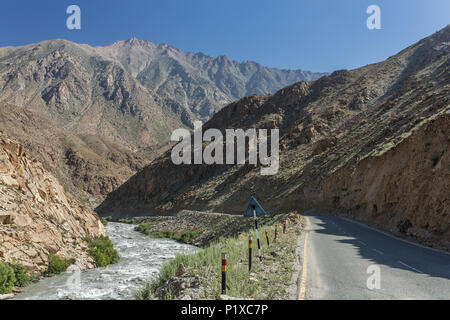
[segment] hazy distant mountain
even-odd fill
[[[27,108],[47,117],[58,127],[84,134],[101,135],[134,149],[156,145],[166,142],[174,128],[191,125],[194,119],[207,120],[217,111],[227,104],[246,95],[254,93],[262,94],[271,93],[282,87],[300,80],[314,80],[323,74],[267,68],[253,62],[238,63],[225,57],[212,58],[202,54],[186,53],[170,46],[132,38],[126,41],[121,41],[105,47],[92,47],[63,40],[51,40],[25,46],[0,48],[0,101]]]

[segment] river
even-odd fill
[[[134,231],[134,225],[109,222],[106,228],[107,234],[114,244],[121,258],[119,262],[104,268],[97,268],[81,272],[74,269],[53,277],[46,278],[25,288],[23,293],[17,295],[14,299],[53,300],[69,299],[74,300],[123,300],[134,299],[134,293],[148,281],[156,278],[164,262],[174,257],[177,252],[192,252],[198,249],[192,246],[165,239],[154,239]]]

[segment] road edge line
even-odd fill
[[[359,225],[366,228],[384,235],[393,239],[395,239],[411,245],[416,246],[420,248],[425,249],[439,253],[447,255],[450,255],[450,252],[447,252],[441,249],[437,248],[430,247],[420,243],[412,241],[412,240],[402,238],[398,236],[387,231],[382,230],[368,225],[362,222],[357,221],[350,218],[345,217],[341,216],[334,216],[332,217],[337,217],[349,222],[352,223]]]
[[[303,300],[305,299],[306,291],[306,287],[307,267],[307,243],[309,232],[309,230],[305,230],[305,235],[303,252],[302,273],[300,283],[300,288],[298,296],[298,300]],[[310,225],[310,224],[309,220],[306,216],[306,218],[308,222],[308,229]]]

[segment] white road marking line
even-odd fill
[[[385,254],[381,251],[376,249],[371,249],[374,251],[380,254],[380,255],[384,255]]]
[[[368,245],[364,242],[359,240],[358,241],[365,246],[366,246]]]
[[[302,272],[300,284],[300,288],[298,298],[298,300],[303,300],[305,299],[306,289],[307,266],[307,243],[309,232],[306,232],[304,242],[303,261]]]
[[[401,262],[403,261],[399,261],[397,262],[407,267],[408,268],[409,268],[417,272],[422,273],[423,273],[423,272],[415,268],[408,265],[408,264]]]
[[[450,255],[450,253],[444,251],[439,249],[428,247],[424,245],[414,242],[410,240],[401,238],[382,230],[380,230],[357,221],[347,218],[343,217],[339,218],[348,222],[352,223],[371,230],[384,235],[390,238],[418,247],[428,250],[434,251],[434,252],[446,255]]]

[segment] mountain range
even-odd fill
[[[450,80],[449,63],[450,26],[424,39],[382,62],[351,70],[339,70],[314,81],[302,81],[282,89],[272,95],[252,95],[230,104],[219,111],[203,126],[203,130],[217,127],[223,134],[225,129],[276,128],[280,129],[280,170],[276,175],[262,176],[258,165],[174,165],[169,151],[159,157],[115,191],[110,194],[97,210],[102,214],[123,216],[141,214],[170,214],[186,209],[234,213],[241,213],[250,197],[255,194],[266,210],[274,211],[315,209],[319,211],[338,213],[396,233],[408,234],[428,244],[438,244],[450,249],[450,155],[449,151],[450,123]]]
[[[168,45],[133,38],[126,41],[120,41],[104,47],[95,47],[63,40],[50,40],[21,47],[0,47],[0,130],[29,149],[33,156],[40,161],[45,168],[59,179],[68,192],[83,200],[93,196],[100,198],[115,189],[167,147],[171,132],[178,127],[191,127],[194,120],[206,120],[227,104],[250,93],[266,94],[300,80],[313,80],[324,74],[318,73],[267,68],[253,62],[238,63],[224,56],[213,58],[200,53],[186,53]]]
[[[253,62],[238,63],[223,56],[213,58],[200,53],[186,53],[168,45],[133,38],[102,47],[93,47],[64,40],[51,40],[25,46],[0,48],[0,101],[25,108],[46,117],[55,126],[79,134],[99,135],[134,150],[144,149],[166,143],[175,128],[192,126],[193,120],[207,120],[216,112],[229,103],[250,94],[267,94],[301,80],[315,80],[324,74],[318,73],[267,68]]]

